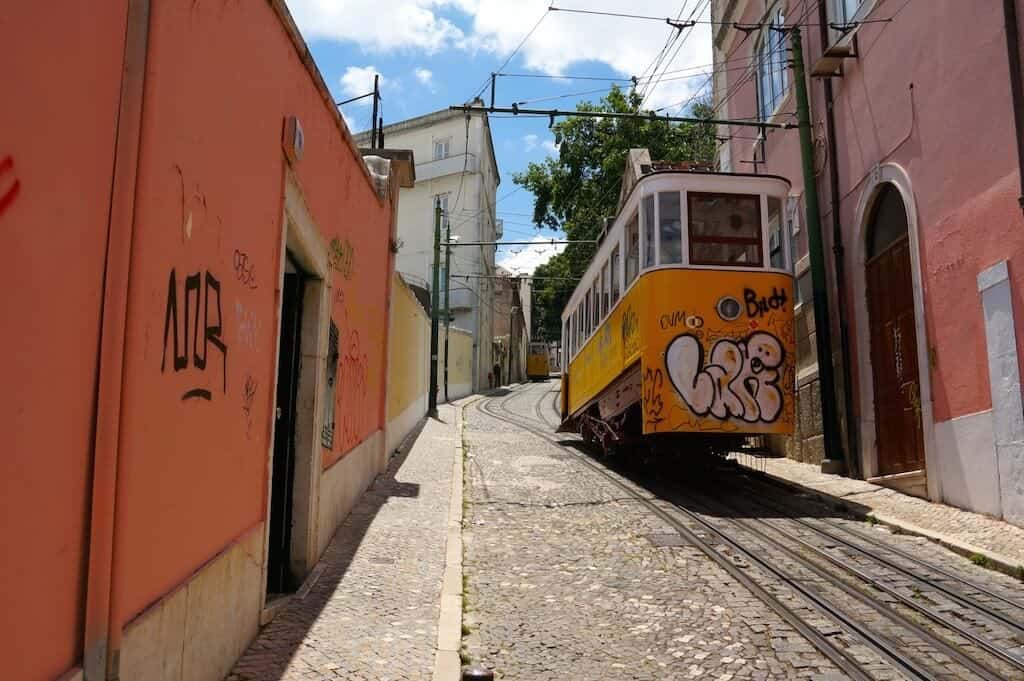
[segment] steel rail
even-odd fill
[[[1024,625],[972,599],[965,594],[922,577],[913,571],[874,553],[828,530],[821,528],[805,519],[792,517],[788,518],[820,536],[844,545],[875,561],[899,572],[930,589],[938,591],[966,607],[974,609],[1008,627],[1024,637]],[[1015,602],[969,580],[959,577],[885,544],[856,530],[829,523],[831,527],[847,532],[884,551],[889,551],[896,554],[926,570],[932,570],[969,588],[997,599],[1019,610],[1024,610],[1024,605]],[[760,498],[756,503],[773,510],[786,512],[790,511],[782,504],[766,502]],[[752,492],[753,488],[748,484],[744,487]],[[1019,663],[1024,661],[1016,657]]]
[[[760,540],[775,547],[820,578],[832,584],[851,597],[916,634],[920,638],[983,678],[998,681],[1005,677],[961,652],[957,647],[942,639],[888,605],[874,599],[835,577],[774,537],[750,526],[750,522],[729,518],[726,522],[740,527]],[[824,551],[794,536],[785,535],[790,539],[820,555],[834,565],[854,575],[868,585],[889,594],[907,606],[931,619],[941,626],[954,631],[976,644],[979,648],[1018,669],[1024,670],[1022,661],[1005,650],[952,622],[944,620],[941,615],[903,595],[872,577],[831,556]],[[704,499],[706,505],[733,511],[737,510],[735,506],[725,505],[698,492],[694,496]],[[757,517],[753,522],[769,527],[778,535],[786,532]]]
[[[872,678],[857,661],[831,642],[821,633],[710,545],[679,520],[644,497],[577,452],[572,452],[583,463],[640,502],[651,512],[677,531],[688,541],[771,609],[805,638],[836,666],[852,678],[861,681],[868,681]],[[521,420],[512,419],[493,412],[488,407],[490,400],[481,400],[475,404],[479,410],[492,417],[520,427],[551,444],[557,444],[553,438],[524,424]]]
[[[727,544],[811,602],[820,611],[843,624],[883,657],[905,672],[918,678],[931,678],[930,673],[917,667],[915,662],[902,653],[903,646],[889,637],[864,627],[827,601],[817,592],[795,581],[698,514],[668,499],[675,509],[719,537]],[[736,520],[729,520],[732,524],[774,546],[827,583],[832,584],[863,604],[911,632],[982,678],[994,681],[1003,678],[1000,674],[966,655],[922,626],[826,572],[813,562],[766,534]],[[694,544],[717,563],[719,558],[732,565],[710,546],[704,544],[714,555],[709,554],[699,545],[704,542],[688,528],[606,470],[578,452],[572,452],[585,464],[637,499],[688,538],[698,538]],[[976,643],[980,648],[1017,668],[1023,668],[1021,660],[976,635],[946,621],[915,603],[909,602],[912,607],[941,625]],[[496,405],[514,418],[503,417],[489,408],[490,400],[478,403],[477,407],[492,417],[514,424],[553,444],[558,444],[553,438],[526,425],[523,421],[535,421],[506,408],[507,398]],[[877,580],[844,565],[823,551],[801,540],[795,540],[854,574],[867,583],[903,601],[906,597],[892,591]],[[988,613],[984,607],[963,598],[968,607]],[[801,618],[766,592],[767,596],[789,611],[792,617]],[[782,531],[761,519],[756,520],[778,533]],[[833,663],[840,664],[819,647]]]

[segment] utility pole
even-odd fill
[[[431,291],[431,328],[430,351],[430,373],[428,403],[428,415],[437,417],[438,369],[437,363],[438,357],[439,323],[439,277],[441,230],[441,220],[442,212],[439,197],[435,200],[434,221],[434,262]]]
[[[444,302],[445,335],[444,344],[444,381],[443,379],[445,403],[449,401],[448,387],[449,371],[449,344],[450,322],[450,283],[451,279],[450,270],[450,263],[451,249],[450,245],[451,239],[451,222],[449,216],[445,216],[445,263],[444,267],[445,277]]]
[[[791,47],[793,54],[793,69],[807,217],[809,256],[812,282],[816,343],[822,414],[825,457],[821,465],[822,471],[828,473],[842,473],[846,469],[839,430],[834,373],[832,358],[831,323],[829,312],[829,303],[817,186],[814,168],[812,133],[803,57],[801,32],[798,25],[790,29]]]
[[[375,148],[377,144],[378,105],[379,95],[379,74],[375,74],[374,79],[373,101],[372,108],[372,121],[370,141],[371,148]]]

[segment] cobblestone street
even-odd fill
[[[1021,678],[1019,618],[1024,601],[1019,581],[975,565],[923,538],[892,535],[812,500],[789,499],[799,510],[786,513],[753,509],[708,514],[714,500],[691,501],[716,528],[727,528],[762,555],[772,555],[767,566],[714,540],[713,546],[811,628],[802,632],[686,538],[686,534],[580,457],[576,435],[554,435],[556,381],[545,381],[479,400],[465,408],[466,479],[464,652],[473,662],[494,668],[500,679],[647,679],[904,678],[913,675],[894,660],[902,648],[915,665],[927,665],[937,678]],[[839,538],[828,539],[813,564],[774,546],[789,536],[820,545],[817,530],[843,534],[848,543],[879,553],[894,547],[945,571],[914,580],[911,566],[896,577],[847,547],[849,555],[838,553]],[[946,592],[930,592],[929,583],[955,584],[960,577],[989,592],[978,599],[992,606],[994,614],[974,615]],[[859,633],[842,624],[769,573],[776,566],[852,616]],[[929,620],[907,609],[900,596],[911,605],[916,598],[938,618],[960,621],[958,632],[916,635],[915,622]],[[858,597],[860,587],[838,565],[849,564],[876,577],[888,589],[881,605]],[[975,649],[975,639],[991,640],[1001,651]],[[694,525],[696,534],[708,540],[713,530]],[[646,500],[657,496],[630,482]],[[841,652],[831,657],[821,651],[831,645]],[[757,502],[776,503],[762,490]],[[834,660],[849,660],[848,668],[840,668]]]

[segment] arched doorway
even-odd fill
[[[893,184],[887,182],[879,185],[867,223],[865,277],[869,327],[870,359],[873,386],[878,474],[883,476],[925,470],[921,380],[919,366],[911,251],[906,207],[899,189]]]

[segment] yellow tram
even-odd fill
[[[544,342],[530,342],[527,358],[527,378],[530,380],[547,380],[550,376],[550,352],[549,345]]]
[[[794,292],[785,206],[791,185],[782,177],[659,169],[643,165],[644,170],[624,189],[615,221],[605,233],[594,258],[563,313],[562,429],[576,431],[607,449],[634,436],[652,442],[667,439],[663,434],[685,434],[691,440],[697,436],[713,450],[724,451],[749,435],[793,433],[795,415]]]

